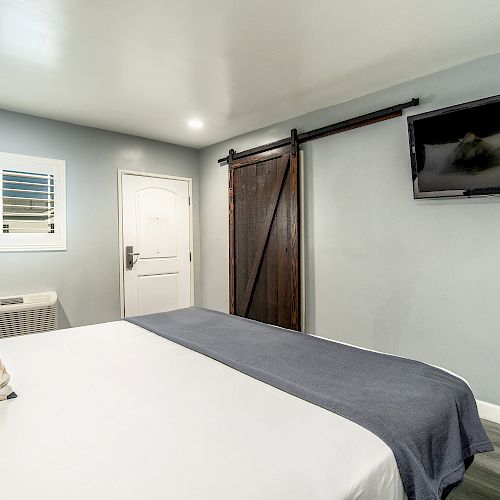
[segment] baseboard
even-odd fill
[[[490,403],[478,400],[477,401],[477,405],[480,418],[484,419],[500,424],[500,406]]]

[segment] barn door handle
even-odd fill
[[[134,265],[137,261],[137,259],[133,260],[136,255],[138,259],[139,253],[134,253],[133,250],[133,246],[126,246],[126,252],[125,250],[126,256],[126,269],[128,270],[132,270]]]

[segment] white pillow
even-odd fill
[[[452,142],[454,143],[438,144],[425,144],[425,164],[423,172],[430,174],[441,174],[449,170],[451,166],[451,157],[453,152],[459,144],[459,142]]]
[[[7,372],[6,369],[1,360],[0,361],[0,401],[12,398],[14,394],[11,387],[8,384],[10,380],[10,376]]]

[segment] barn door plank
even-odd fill
[[[229,310],[230,314],[235,314],[235,295],[236,291],[235,286],[235,227],[234,222],[235,216],[234,212],[235,208],[234,197],[234,179],[233,170],[229,168],[229,183],[228,187],[229,209]]]
[[[291,301],[290,305],[291,309],[291,328],[297,330],[301,330],[300,311],[300,285],[299,281],[300,271],[299,248],[300,244],[299,237],[299,225],[300,221],[299,206],[298,200],[299,196],[298,188],[299,184],[298,179],[298,160],[297,155],[292,155],[290,162],[290,174],[291,178],[290,187],[290,212],[291,230],[290,241],[291,263],[290,275],[291,277],[290,295]]]
[[[246,316],[251,297],[266,245],[282,189],[290,161],[290,154],[284,154],[280,160],[278,174],[265,219],[257,243],[257,247],[250,270],[246,287],[242,297],[239,309],[244,316]]]

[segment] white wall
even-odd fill
[[[67,252],[22,252],[0,253],[0,296],[54,290],[58,293],[60,304],[60,326],[74,326],[120,319],[117,178],[117,169],[125,169],[154,172],[193,178],[193,196],[195,275],[199,267],[199,201],[198,152],[192,149],[127,135],[0,110],[0,151],[61,159],[66,160],[67,206]]]
[[[414,201],[412,194],[406,119],[400,118],[308,143],[304,149],[306,261],[306,327],[311,332],[368,347],[427,361],[452,369],[470,380],[477,398],[500,404],[500,199]],[[241,150],[287,136],[292,128],[307,130],[418,97],[423,104],[409,112],[418,113],[500,93],[500,54],[441,72],[365,97],[248,134],[202,150],[200,155],[201,275],[201,305],[227,311],[228,297],[228,248],[227,169],[217,166],[217,159],[226,156],[230,147]]]

